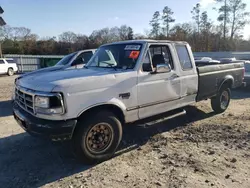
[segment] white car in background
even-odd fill
[[[0,58],[0,74],[6,74],[10,76],[14,75],[14,73],[18,71],[17,65],[16,64],[13,59],[9,58]]]

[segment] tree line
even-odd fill
[[[64,32],[57,37],[47,37],[39,38],[38,35],[31,33],[30,29],[23,27],[14,27],[6,26],[2,28],[2,48],[3,54],[30,54],[34,55],[38,54],[43,55],[45,54],[50,55],[62,55],[70,53],[79,50],[85,49],[96,48],[101,45],[106,43],[118,41],[123,40],[131,40],[134,38],[133,29],[125,25],[120,26],[122,27],[103,28],[103,29],[93,31],[91,35],[89,36],[82,34],[77,34],[70,31]]]
[[[246,4],[241,0],[216,0],[219,8],[213,8],[217,13],[217,23],[215,23],[210,19],[207,11],[202,11],[201,6],[198,2],[190,11],[192,14],[192,21],[184,23],[177,23],[174,17],[174,13],[170,7],[166,6],[160,11],[155,11],[149,23],[151,28],[150,31],[144,34],[136,34],[130,26],[124,25],[119,27],[105,28],[93,31],[89,36],[82,34],[77,34],[70,31],[64,32],[58,36],[40,38],[29,29],[24,27],[15,27],[5,26],[0,28],[0,38],[2,46],[2,50],[4,54],[31,54],[35,55],[40,54],[54,54],[52,55],[67,54],[78,50],[96,48],[103,44],[122,40],[143,39],[153,39],[176,40],[187,41],[195,52],[205,51],[250,51],[250,37],[247,41],[243,37],[242,32],[247,24],[249,24],[249,19],[250,13],[246,11]]]

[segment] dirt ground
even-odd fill
[[[17,125],[12,116],[10,98],[12,92],[14,77],[0,76],[0,187],[10,188],[11,187],[67,187],[71,188],[96,187],[174,187],[178,188],[187,187],[195,188],[206,187],[231,187],[250,188],[250,91],[244,90],[233,91],[231,103],[229,109],[223,114],[217,115],[213,113],[210,107],[210,101],[208,100],[186,108],[187,115],[180,117],[146,128],[135,126],[129,126],[125,128],[123,140],[119,149],[115,157],[107,161],[95,166],[86,166],[76,161],[70,151],[70,143],[54,143],[29,136]]]

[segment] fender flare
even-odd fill
[[[88,111],[95,108],[99,107],[108,106],[112,106],[119,109],[122,113],[125,118],[125,112],[126,108],[124,104],[120,102],[120,104],[119,104],[112,102],[102,102],[104,103],[99,103],[89,106],[88,107],[83,109],[79,114],[78,112],[77,118],[78,118],[87,111]]]
[[[231,87],[233,87],[234,83],[234,77],[232,75],[228,75],[226,76],[225,76],[222,82],[219,87],[218,91],[220,91],[221,87],[227,82],[230,81],[231,83]]]

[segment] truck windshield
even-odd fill
[[[104,46],[99,48],[98,50],[90,60],[88,64],[87,63],[87,67],[94,67],[111,68],[132,69],[134,68],[139,57],[141,50],[142,45],[140,44],[135,44],[132,43],[128,44],[116,44]]]
[[[69,63],[76,54],[78,52],[73,52],[75,53],[72,53],[66,56],[59,61],[56,65],[56,66],[61,65],[65,65]]]

